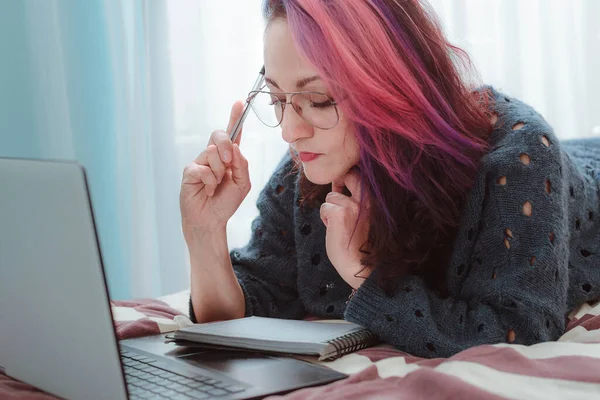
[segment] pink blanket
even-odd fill
[[[469,349],[447,359],[423,359],[411,356],[385,345],[363,350],[331,362],[319,362],[311,358],[304,359],[350,374],[350,378],[324,386],[303,389],[284,396],[272,396],[271,399],[363,399],[367,398],[388,399],[454,399],[458,398],[497,399],[521,398],[526,399],[600,398],[600,303],[593,305],[585,305],[572,315],[566,333],[557,341],[528,346],[502,344],[481,346]],[[183,292],[160,300],[114,301],[113,308],[118,339],[137,337],[171,331],[190,323],[184,312],[188,293]],[[0,399],[50,400],[56,398],[27,385],[0,374]]]

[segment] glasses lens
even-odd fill
[[[338,112],[335,103],[327,95],[316,93],[299,93],[293,95],[291,101],[297,113],[306,121],[317,128],[324,129],[329,129],[334,127],[338,122]]]
[[[286,102],[284,94],[280,99],[274,94],[267,92],[254,92],[250,94],[255,97],[252,105],[252,109],[261,122],[270,127],[275,127],[280,124],[282,116],[282,106],[280,102]]]

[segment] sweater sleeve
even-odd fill
[[[297,174],[292,173],[293,161],[290,155],[286,154],[260,194],[257,203],[259,215],[252,223],[251,239],[245,247],[231,250],[230,256],[234,270],[244,294],[246,307],[245,316],[255,315],[282,318],[301,318],[305,313],[297,291],[297,263],[293,224],[293,207],[295,200],[295,181]],[[197,322],[190,297],[189,309],[192,322]]]
[[[391,297],[378,286],[376,270],[362,285],[349,303],[345,313],[346,319],[363,325],[397,348],[420,357],[448,357],[462,350],[479,345],[504,342],[527,345],[557,339],[565,330],[569,266],[569,250],[568,182],[562,175],[563,156],[558,142],[545,122],[531,113],[506,115],[504,128],[493,133],[503,137],[485,157],[461,223],[446,278],[450,295],[444,299],[431,292],[420,277],[408,275]]]

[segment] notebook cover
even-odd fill
[[[178,332],[184,332],[194,334],[217,336],[222,339],[228,338],[237,339],[250,339],[254,341],[324,344],[353,332],[362,331],[366,328],[356,324],[347,322],[322,322],[299,320],[292,320],[251,316],[238,319],[200,324],[180,329]]]

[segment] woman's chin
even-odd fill
[[[304,169],[304,174],[309,181],[314,184],[319,185],[324,185],[331,184],[336,178],[336,176],[330,173],[317,169],[318,168],[313,169],[305,166]]]

